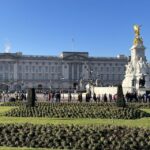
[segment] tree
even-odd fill
[[[35,105],[36,96],[35,93],[35,89],[34,88],[30,88],[28,89],[27,102],[27,106],[32,107],[36,106]]]
[[[126,104],[125,99],[123,94],[122,85],[118,85],[117,94],[117,98],[116,103],[117,107],[126,107]]]

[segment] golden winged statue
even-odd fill
[[[134,25],[133,27],[134,29],[135,35],[137,38],[140,34],[140,27],[142,27],[138,25]]]
[[[140,26],[136,24],[136,25],[133,26],[135,34],[134,42],[135,46],[137,44],[143,44],[143,40],[141,36],[140,38],[140,27],[142,26]]]

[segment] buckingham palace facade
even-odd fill
[[[122,82],[124,78],[125,70],[125,65],[127,64],[128,58],[123,55],[119,55],[116,57],[91,57],[88,52],[62,52],[60,56],[54,57],[56,56],[43,56],[27,55],[23,55],[20,51],[15,53],[0,53],[0,84],[1,88],[8,87],[14,89],[22,89],[30,87],[41,88],[48,88],[52,89],[59,88],[70,88],[79,87],[79,84],[82,80],[82,85],[85,86],[90,79],[94,82],[98,81],[101,86],[111,85],[115,85]]]

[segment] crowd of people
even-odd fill
[[[11,101],[9,102],[13,101],[15,101],[22,100],[20,101],[25,100],[27,99],[27,92],[17,92],[17,91],[13,93],[6,92],[2,91],[4,92],[0,92],[0,101],[3,102],[1,101],[6,102]]]
[[[132,101],[137,102],[149,102],[150,104],[150,94],[145,94],[147,93],[143,94],[138,94],[135,92],[132,93],[128,92],[127,92],[125,96],[126,101],[129,102],[134,102]]]
[[[48,101],[53,103],[66,102],[115,102],[117,99],[117,94],[97,94],[95,93],[91,94],[90,92],[86,93],[79,92],[75,93],[70,92],[64,93],[60,91],[42,91],[41,93],[37,92],[36,97],[37,100],[42,101]],[[5,92],[1,92],[0,95],[0,100],[1,102],[10,101],[14,101],[19,100],[24,101],[22,100],[26,101],[27,97],[27,92],[23,92],[24,91],[20,92],[10,93]],[[150,94],[146,94],[140,95],[142,94],[137,94],[136,92],[132,93],[127,92],[124,96],[126,102],[149,102],[150,104]]]
[[[86,93],[79,92],[75,94],[70,92],[66,93],[65,94],[66,95],[68,95],[64,97],[64,94],[65,93],[57,92],[47,92],[44,97],[47,97],[47,101],[52,102],[63,102],[64,100],[68,102],[76,102],[74,101],[83,102],[115,102],[117,99],[117,94],[113,94],[115,95],[108,93],[110,94],[100,94],[92,93],[94,94],[88,93],[84,94]],[[145,94],[141,95],[140,93],[138,96],[138,94],[134,92],[135,93],[131,93],[127,92],[124,96],[125,101],[128,102],[150,102],[150,95]]]

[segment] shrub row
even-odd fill
[[[39,148],[37,147],[46,148],[70,149],[91,150],[117,149],[132,150],[146,150],[150,149],[150,129],[135,128],[104,126],[90,126],[58,125],[56,126],[52,125],[43,125],[21,124],[8,124],[6,125],[0,124],[0,146],[23,147],[34,147]]]
[[[137,108],[145,108],[150,109],[150,103],[128,103],[129,108],[130,107]]]
[[[107,102],[101,102],[99,103],[74,103],[74,105],[79,105],[90,106],[88,105],[92,106],[97,105],[95,106],[110,107],[114,107],[117,105],[113,102],[110,103],[110,102],[105,103]],[[127,107],[140,108],[150,108],[150,103],[139,103],[135,102],[137,103],[127,103]],[[39,106],[44,106],[59,105],[72,105],[72,103],[59,103],[55,104],[57,103],[42,102],[36,102],[36,105]],[[20,106],[25,105],[26,102],[22,102],[19,101],[15,102],[6,102],[1,104],[1,106]]]
[[[107,118],[126,119],[135,119],[145,117],[150,117],[150,114],[140,110],[132,108],[126,108],[108,107],[102,107],[98,105],[92,104],[67,104],[61,103],[63,104],[47,104],[47,106],[41,104],[41,105],[34,107],[27,107],[23,106],[18,108],[13,109],[5,113],[6,116],[21,117],[41,117],[60,118]]]

